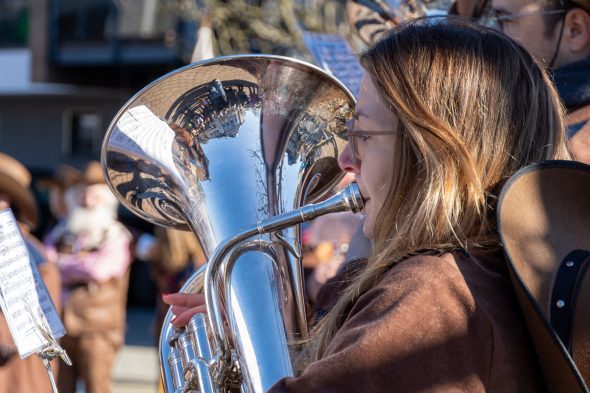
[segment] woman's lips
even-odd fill
[[[362,186],[357,182],[356,182],[360,192],[362,201],[363,201],[363,209],[361,209],[360,213],[363,214],[364,214],[366,207],[367,202],[371,199],[365,196],[366,194],[364,191]]]
[[[370,200],[370,198],[368,199],[363,199],[363,209],[359,212],[363,215],[365,215],[366,210],[367,206],[367,204]]]
[[[371,199],[365,196],[366,194],[360,185],[359,184],[359,190],[361,195],[361,199],[363,200],[363,202],[369,201],[367,200]],[[357,184],[358,186],[358,183]]]

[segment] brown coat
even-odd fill
[[[408,259],[391,268],[375,286],[360,297],[332,341],[324,358],[308,367],[300,377],[282,379],[272,388],[272,392],[483,392],[544,392],[542,378],[510,283],[506,276],[503,259],[489,255],[477,257],[477,262],[462,252],[437,256],[420,255]]]
[[[93,282],[70,289],[67,299],[63,307],[63,321],[69,336],[78,336],[88,333],[109,331],[118,331],[122,341],[125,328],[126,302],[129,277],[129,271],[121,278],[112,278],[102,283]]]

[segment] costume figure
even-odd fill
[[[130,248],[132,237],[126,228],[117,221],[117,200],[104,182],[100,163],[94,161],[89,163],[83,175],[83,180],[77,187],[77,206],[72,209],[66,219],[49,233],[46,239],[49,254],[59,268],[63,284],[62,299],[64,305],[63,320],[67,333],[62,339],[62,345],[72,359],[73,367],[61,367],[58,380],[60,393],[76,392],[76,379],[83,379],[87,393],[110,392],[111,370],[117,353],[124,341],[126,300],[131,256]]]

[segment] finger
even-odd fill
[[[179,306],[171,306],[170,309],[173,315],[176,316],[190,309],[191,308]]]
[[[167,304],[174,306],[189,307],[196,307],[204,304],[205,302],[204,295],[200,294],[180,293],[175,293],[171,294],[162,294],[162,301]]]
[[[179,315],[195,307],[189,307],[175,306],[171,306],[171,310],[174,316],[175,315]],[[198,305],[197,307],[199,307]]]
[[[171,320],[172,326],[179,327],[186,326],[190,320],[195,314],[200,313],[206,313],[205,305],[200,306],[187,309],[181,313],[176,315],[176,317]]]

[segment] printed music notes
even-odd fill
[[[36,264],[31,258],[26,241],[22,236],[15,218],[11,210],[7,209],[0,211],[0,305],[21,358],[25,358],[34,353],[54,344],[55,340],[65,335],[65,329],[58,315],[54,305],[37,269]],[[45,332],[41,331],[40,327],[44,327]]]

